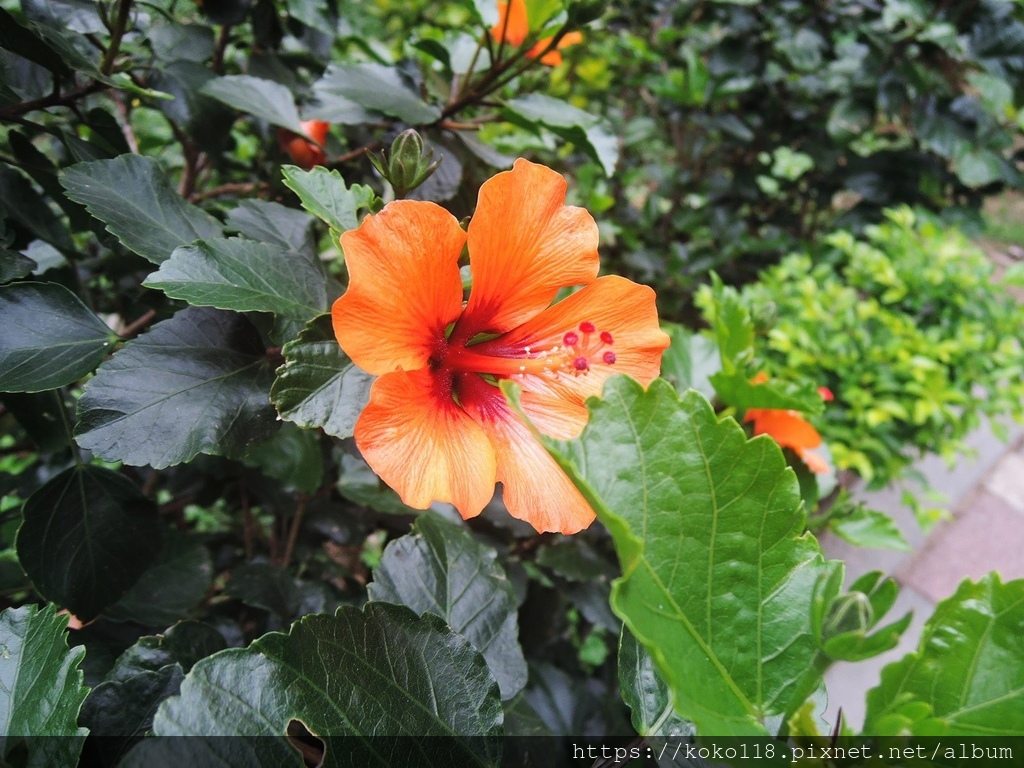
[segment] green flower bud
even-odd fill
[[[388,153],[381,152],[379,156],[371,154],[370,159],[375,168],[391,185],[395,192],[396,198],[402,198],[410,191],[421,185],[437,168],[443,158],[433,161],[434,151],[425,146],[423,139],[415,129],[408,129],[395,138]]]

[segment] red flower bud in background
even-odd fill
[[[311,120],[300,123],[306,136],[299,135],[285,129],[280,129],[278,135],[279,149],[283,154],[287,154],[294,164],[306,170],[325,163],[325,154],[323,149],[316,144],[324,145],[330,125],[325,121]],[[313,139],[312,143],[309,138]]]

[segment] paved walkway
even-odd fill
[[[878,684],[881,668],[916,648],[925,621],[931,614],[936,603],[951,595],[963,578],[977,579],[992,570],[999,571],[1004,581],[1024,577],[1024,429],[1011,423],[1009,440],[1003,443],[987,428],[978,429],[967,441],[973,455],[961,456],[951,469],[938,457],[927,457],[915,465],[933,488],[947,496],[946,507],[954,514],[952,519],[937,526],[927,537],[922,533],[909,509],[901,502],[902,488],[854,494],[870,506],[893,516],[913,549],[905,553],[854,547],[832,535],[821,538],[827,556],[847,561],[847,584],[867,571],[880,570],[894,577],[900,583],[900,596],[885,623],[913,610],[915,616],[898,647],[883,655],[860,663],[836,663],[825,676],[829,699],[824,719],[833,724],[840,706],[851,728],[859,729],[863,721],[866,692]],[[920,488],[914,483],[906,487],[919,496]]]

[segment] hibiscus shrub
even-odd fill
[[[602,3],[541,0],[376,3],[207,0],[202,4],[25,0],[0,4],[0,161],[0,488],[0,648],[0,761],[14,765],[495,765],[576,764],[582,736],[648,747],[719,735],[756,736],[779,751],[845,724],[816,707],[831,663],[864,660],[896,646],[910,616],[887,620],[897,585],[875,573],[844,587],[844,564],[827,560],[806,525],[818,491],[807,470],[823,468],[817,442],[847,385],[788,368],[755,342],[763,316],[718,280],[712,289],[714,344],[659,319],[652,287],[599,271],[599,249],[620,143],[596,100],[586,110],[565,101],[578,73],[564,62],[601,31]],[[868,698],[865,736],[1023,733],[1024,584],[992,577],[965,583],[936,609],[916,650],[887,668]]]

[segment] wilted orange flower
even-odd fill
[[[279,128],[278,137],[280,152],[287,154],[296,165],[307,170],[322,164],[325,160],[324,151],[316,144],[324,145],[329,129],[329,124],[323,121],[312,120],[302,122],[301,126],[306,137]],[[310,142],[307,137],[312,138],[316,143]]]
[[[796,453],[812,472],[824,474],[829,471],[828,465],[822,457],[810,450],[819,446],[822,442],[819,432],[796,411],[780,409],[747,409],[744,422],[753,422],[754,435],[766,434],[773,438],[782,448],[790,448]],[[827,401],[834,399],[832,393],[827,387],[820,387],[819,394]],[[767,375],[760,371],[751,382],[759,385],[768,380]]]
[[[466,232],[448,211],[430,202],[396,200],[341,237],[350,279],[348,291],[332,306],[333,324],[338,343],[358,366],[379,377],[371,387],[370,400],[355,426],[355,441],[372,469],[412,507],[425,508],[433,501],[451,502],[465,519],[477,515],[491,499],[496,481],[503,483],[505,504],[510,513],[542,531],[577,532],[595,518],[592,509],[505,399],[496,382],[510,378],[522,388],[521,407],[541,432],[567,440],[579,434],[587,420],[586,397],[600,394],[603,382],[615,372],[629,374],[645,385],[658,375],[661,355],[670,342],[658,325],[654,291],[618,276],[598,277],[598,225],[585,209],[564,205],[566,181],[551,169],[519,159],[511,171],[498,174],[481,186],[477,209]],[[467,242],[474,285],[465,306],[458,262]],[[559,303],[551,304],[561,287],[586,285]]]
[[[528,15],[525,0],[498,0],[499,19],[489,32],[494,40],[515,47],[521,46],[529,35]],[[562,63],[561,49],[583,42],[582,32],[574,31],[564,35],[554,49],[545,53],[553,38],[545,38],[537,42],[526,54],[530,58],[538,58],[541,63],[550,66],[556,66]]]

